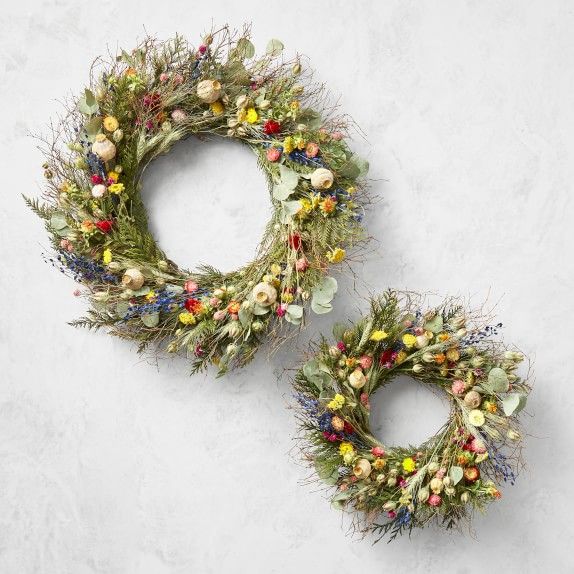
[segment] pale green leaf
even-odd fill
[[[271,39],[268,43],[266,48],[266,52],[269,56],[274,57],[278,56],[282,52],[284,48],[283,44],[280,40],[276,39]]]
[[[144,325],[149,328],[153,328],[159,324],[159,313],[150,313],[152,314],[141,315],[141,320]]]
[[[498,367],[494,367],[489,371],[488,376],[488,380],[485,385],[487,389],[493,392],[501,393],[507,391],[509,387],[509,381],[507,373],[503,369]]]
[[[294,189],[284,185],[283,183],[273,185],[273,192],[272,194],[274,199],[281,200],[286,200],[294,191]]]
[[[453,486],[460,482],[461,479],[462,481],[463,475],[463,469],[459,466],[452,466],[449,471],[449,475],[453,482]]]
[[[511,416],[512,414],[520,412],[526,405],[527,397],[524,395],[516,393],[511,393],[505,397],[502,401],[503,407],[504,412],[506,416]]]
[[[295,189],[298,183],[299,179],[299,174],[293,170],[282,164],[280,164],[279,167],[281,182],[281,184],[291,189]]]

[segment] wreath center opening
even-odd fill
[[[202,263],[208,263],[223,272],[230,272],[253,260],[271,214],[272,206],[266,178],[257,165],[256,157],[246,145],[214,136],[206,139],[191,137],[177,144],[165,155],[154,160],[142,177],[142,197],[148,212],[150,230],[161,248],[171,260],[177,261],[179,266],[192,270]]]
[[[370,423],[372,434],[387,447],[412,445],[416,447],[431,437],[447,422],[450,410],[450,405],[446,394],[438,388],[432,389],[407,375],[399,375],[374,393],[370,398],[371,406]]]

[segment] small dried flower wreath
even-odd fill
[[[323,339],[314,355],[295,376],[294,382],[304,455],[314,466],[319,479],[337,488],[331,499],[335,506],[364,512],[355,515],[355,526],[394,538],[405,531],[434,522],[450,529],[501,495],[498,486],[502,481],[513,484],[520,464],[520,434],[517,415],[524,408],[530,388],[527,379],[520,379],[514,372],[524,356],[491,339],[500,326],[484,325],[485,318],[449,301],[427,312],[420,311],[421,300],[389,291],[382,297],[371,301],[371,314],[349,328],[339,324],[333,331],[337,342],[331,346]],[[410,375],[414,380],[442,390],[451,404],[450,418],[437,434],[418,447],[387,447],[372,435],[369,424],[371,395],[401,373]],[[382,513],[387,520],[379,521]]]
[[[45,221],[57,254],[50,261],[87,287],[87,296],[93,306],[86,317],[72,324],[94,328],[106,327],[112,334],[139,342],[141,351],[152,343],[164,345],[169,352],[186,351],[193,359],[193,372],[215,362],[221,372],[249,362],[262,340],[277,334],[285,322],[301,325],[306,305],[317,314],[329,313],[338,283],[326,274],[329,265],[341,263],[350,247],[357,247],[365,238],[361,223],[362,209],[368,199],[362,180],[369,165],[352,153],[345,142],[349,123],[325,103],[323,87],[311,84],[309,73],[303,74],[299,57],[289,63],[280,59],[283,43],[271,39],[264,56],[257,58],[246,27],[241,34],[224,28],[209,35],[196,50],[179,37],[163,43],[148,39],[130,53],[123,51],[99,72],[92,71],[91,83],[45,146],[46,203],[26,200]],[[238,140],[251,147],[270,183],[273,212],[254,262],[226,275],[208,265],[193,271],[184,270],[166,257],[148,230],[146,212],[140,193],[142,172],[154,158],[169,151],[176,142],[195,134],[212,134]]]

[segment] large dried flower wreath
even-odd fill
[[[263,56],[256,59],[248,28],[239,33],[224,28],[208,35],[198,48],[192,48],[180,37],[162,43],[149,38],[130,53],[123,51],[110,62],[95,67],[90,84],[44,148],[46,153],[45,174],[48,184],[44,202],[26,200],[45,221],[57,253],[52,262],[85,286],[92,307],[86,317],[72,324],[94,328],[104,327],[117,336],[137,341],[142,351],[151,343],[161,343],[171,352],[186,351],[193,359],[193,372],[215,362],[221,371],[248,363],[263,339],[280,340],[284,323],[302,324],[306,307],[319,314],[329,312],[338,283],[326,273],[329,265],[341,263],[350,247],[358,247],[365,238],[360,221],[367,195],[361,181],[369,166],[352,153],[346,143],[348,122],[326,103],[323,87],[312,84],[298,57],[289,62],[281,59],[282,43],[271,39]],[[154,158],[169,151],[176,142],[195,134],[212,134],[241,141],[251,147],[270,183],[273,213],[254,261],[235,271],[223,274],[208,264],[189,272],[167,258],[148,230],[146,212],[140,193],[142,172]]]

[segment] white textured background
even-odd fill
[[[0,70],[2,186],[0,216],[0,573],[148,574],[340,572],[455,573],[572,571],[573,390],[572,379],[573,260],[570,248],[574,170],[574,5],[569,1],[477,1],[189,2],[51,0],[8,2],[0,14]],[[357,141],[354,147],[371,160],[374,190],[383,198],[368,218],[369,230],[381,242],[359,272],[363,294],[390,286],[470,296],[478,304],[488,299],[505,325],[504,336],[534,358],[538,380],[526,416],[528,469],[487,515],[476,520],[474,537],[427,530],[387,546],[345,537],[340,517],[318,493],[297,483],[307,475],[292,452],[294,427],[287,380],[276,378],[298,355],[280,354],[267,361],[263,352],[248,369],[217,382],[212,375],[188,377],[185,360],[161,361],[158,367],[138,358],[127,343],[67,327],[66,322],[82,314],[84,304],[72,296],[74,284],[41,262],[40,254],[46,240],[41,223],[25,209],[19,193],[35,194],[42,181],[41,158],[27,132],[42,130],[59,109],[58,99],[83,87],[92,58],[119,45],[129,48],[147,31],[165,39],[177,31],[194,41],[214,23],[253,21],[255,41],[262,50],[269,37],[282,38],[289,54],[301,51],[364,130],[369,142]],[[268,213],[264,182],[248,152],[231,144],[183,144],[149,171],[145,191],[160,242],[179,263],[191,266],[202,260],[228,268],[251,257]],[[446,411],[441,401],[411,386],[397,384],[377,397],[377,423],[388,440],[421,439],[436,428]],[[338,298],[339,315],[366,306],[350,291]],[[336,314],[313,322],[304,338],[328,329]]]

